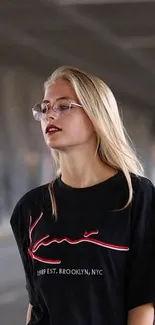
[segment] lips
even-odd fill
[[[46,134],[50,133],[50,134],[61,131],[61,129],[54,125],[48,125],[46,128]]]

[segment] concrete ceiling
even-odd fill
[[[155,2],[153,1],[124,1],[111,0],[107,1],[101,0],[94,4],[92,0],[83,0],[82,5],[80,0],[54,0],[28,0],[24,2],[20,0],[8,1],[10,0],[1,0],[0,5],[0,49],[1,65],[19,65],[33,72],[46,78],[58,65],[73,65],[97,74],[103,78],[109,85],[122,102],[135,105],[140,108],[154,110],[155,104]]]

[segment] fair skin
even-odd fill
[[[43,134],[46,142],[49,147],[54,149],[58,149],[60,153],[60,160],[62,179],[65,183],[73,187],[86,187],[103,181],[113,176],[116,172],[114,169],[105,164],[100,160],[98,155],[95,154],[97,145],[96,136],[92,123],[84,111],[81,107],[74,107],[67,116],[56,118],[56,114],[51,110],[48,115],[47,119],[43,120],[41,123]],[[44,100],[50,101],[53,105],[60,97],[66,97],[79,104],[79,102],[74,90],[68,82],[63,80],[59,80],[54,84],[46,88],[44,96]],[[49,124],[54,124],[62,130],[61,132],[50,135],[45,134],[46,126]]]
[[[81,107],[74,107],[67,116],[57,117],[55,113],[51,110],[49,111],[46,119],[41,122],[42,131],[47,145],[51,148],[59,150],[60,156],[60,162],[62,178],[63,182],[73,187],[87,187],[101,182],[115,175],[116,171],[106,164],[102,162],[96,152],[97,142],[94,128],[89,118]],[[55,83],[47,87],[45,91],[44,100],[48,100],[52,105],[61,97],[66,97],[79,104],[79,101],[75,92],[70,83],[64,80],[59,80]],[[152,304],[145,304],[129,311],[128,316],[128,325],[153,325],[154,309]],[[60,132],[52,134],[45,134],[45,131],[48,124],[53,124],[60,128]],[[30,320],[32,308],[30,304],[28,312],[28,320]]]
[[[146,304],[132,309],[132,310],[129,311],[128,316],[128,325],[153,325],[154,317],[154,309],[153,304],[149,303],[151,304]]]
[[[33,306],[30,304],[29,303],[26,317],[26,325],[30,322],[31,318],[31,315]]]

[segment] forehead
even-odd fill
[[[46,87],[44,94],[44,100],[47,100],[53,103],[58,99],[62,97],[64,97],[75,100],[77,101],[77,97],[75,92],[72,86],[68,81],[64,80],[58,80],[53,84]]]

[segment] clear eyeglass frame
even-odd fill
[[[64,115],[68,115],[68,114],[73,107],[73,106],[82,107],[82,105],[75,102],[71,100],[67,99],[65,99],[67,105],[62,104],[62,103],[61,100],[56,101],[54,105],[52,106],[50,102],[39,102],[34,105],[32,109],[32,113],[35,120],[37,121],[41,121],[47,118],[47,113],[48,115],[49,110],[51,110],[55,113],[57,118]],[[60,102],[62,105],[62,108],[61,105],[59,106]],[[60,108],[61,106],[61,110]]]

